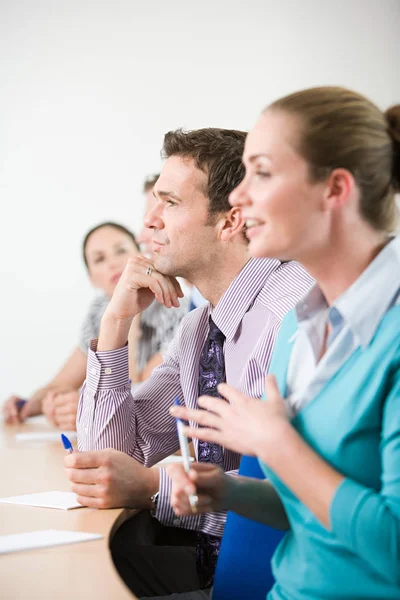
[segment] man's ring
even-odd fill
[[[148,266],[146,270],[146,275],[150,276],[151,275],[153,270],[152,267]]]

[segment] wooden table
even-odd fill
[[[87,508],[68,511],[14,505],[0,504],[0,535],[27,532],[42,529],[61,529],[104,534],[104,539],[69,545],[15,553],[0,556],[0,600],[36,599],[41,600],[131,600],[135,598],[121,580],[113,565],[108,547],[110,533],[132,512],[116,509],[103,511]],[[69,484],[65,477],[63,463],[65,453],[60,442],[16,442],[16,432],[51,431],[47,424],[25,424],[17,427],[0,425],[0,497],[54,490],[70,491]]]

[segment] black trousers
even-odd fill
[[[201,586],[196,567],[196,532],[162,525],[158,520],[152,517],[149,511],[142,511],[125,522],[116,532],[110,543],[111,554],[116,568],[121,577],[134,594],[140,598],[145,597],[164,596],[172,594],[200,590]]]

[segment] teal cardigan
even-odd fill
[[[346,478],[338,488],[330,508],[331,530],[327,530],[268,467],[261,463],[264,472],[274,485],[285,507],[290,524],[290,529],[275,552],[272,565],[277,584],[266,598],[276,600],[315,600],[400,599],[400,305],[395,305],[385,314],[368,346],[364,349],[358,347],[332,378],[309,404],[304,407],[292,421],[293,426],[310,447]],[[295,314],[293,310],[284,319],[274,351],[270,372],[276,375],[281,394],[285,397],[287,371],[297,325]]]

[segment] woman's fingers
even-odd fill
[[[177,515],[184,516],[216,510],[220,501],[223,484],[224,473],[220,467],[210,463],[193,463],[188,475],[185,472],[182,465],[172,465],[167,468],[168,474],[172,480],[171,504]]]
[[[237,407],[243,406],[246,402],[247,396],[238,390],[231,386],[225,383],[218,384],[218,391],[225,399],[229,401],[229,403]],[[226,407],[226,401],[225,404]]]
[[[170,411],[173,416],[189,421],[193,421],[197,423],[202,426],[212,427],[216,427],[219,421],[219,417],[212,413],[202,410],[185,409],[185,411],[178,411],[178,407],[176,407],[177,410],[172,410],[172,406]]]
[[[207,396],[200,396],[198,399],[199,406],[216,415],[223,417],[232,410],[228,403],[223,399]]]
[[[196,494],[196,489],[193,483],[189,479],[182,465],[171,465],[167,467],[167,472],[172,481],[171,500],[171,504],[176,514],[183,515],[190,514],[191,510],[189,496]]]
[[[201,513],[209,512],[212,508],[212,498],[206,495],[197,495],[196,497],[197,499],[194,507],[191,506],[190,501],[188,495],[184,498],[180,498],[175,501],[172,505],[175,513],[179,516],[190,516],[194,514]]]
[[[187,484],[189,483],[188,477],[186,473],[182,464],[170,464],[172,465],[167,465],[166,469],[169,476],[172,480],[174,485],[179,485],[183,488]]]
[[[195,438],[204,441],[218,444],[223,445],[223,441],[222,439],[221,432],[217,430],[204,427],[197,428],[185,427],[184,432],[187,437]]]
[[[15,396],[11,396],[4,405],[3,409],[4,419],[7,424],[18,424],[19,420],[18,402],[19,398]]]
[[[167,466],[167,472],[169,476],[172,481],[173,489],[173,494],[179,494],[183,492],[186,494],[186,489],[189,489],[189,493],[193,494],[196,493],[196,489],[194,485],[189,478],[182,465],[180,464],[176,464]]]
[[[171,415],[189,421],[191,420],[201,425],[216,426],[219,417],[226,414],[230,409],[225,400],[206,396],[201,396],[198,400],[198,405],[207,410],[190,409],[186,407],[179,406],[171,406],[170,411]]]
[[[277,384],[275,376],[271,374],[270,374],[266,376],[265,381],[265,390],[268,401],[275,401],[282,398],[281,397],[280,392]]]
[[[19,413],[19,418],[22,422],[29,417],[40,414],[42,412],[41,407],[41,401],[35,398],[31,398],[23,406]]]

